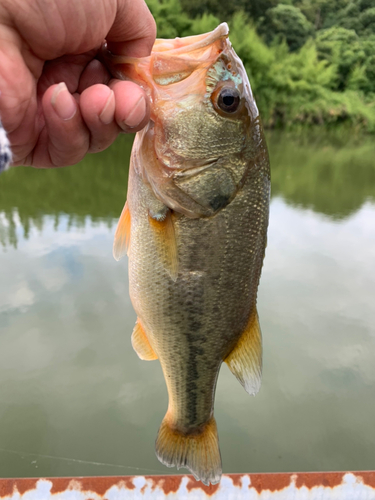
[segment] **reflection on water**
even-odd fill
[[[273,196],[280,195],[289,203],[295,206],[312,209],[336,219],[346,217],[359,209],[366,200],[375,201],[375,163],[374,159],[375,147],[373,140],[369,139],[358,144],[352,140],[347,143],[344,138],[338,141],[329,138],[323,141],[321,136],[316,137],[307,135],[297,141],[285,134],[275,134],[270,137],[272,168],[272,190]]]
[[[127,178],[132,140],[131,136],[122,136],[113,147],[100,154],[87,156],[81,164],[73,168],[42,170],[20,167],[0,176],[0,243],[4,246],[10,245],[17,247],[17,222],[22,225],[24,238],[28,238],[31,225],[42,231],[44,214],[52,215],[56,228],[62,215],[68,215],[67,227],[84,227],[87,221],[94,223],[104,220],[110,229],[116,223],[126,197]],[[341,219],[353,214],[367,201],[375,202],[375,146],[371,138],[359,144],[345,145],[326,142],[320,145],[317,139],[306,138],[298,140],[285,134],[274,134],[269,137],[270,152],[272,167],[272,196],[281,196],[287,203],[300,208],[310,208],[333,219]]]
[[[100,154],[88,155],[80,165],[73,168],[50,169],[46,170],[21,167],[15,168],[0,177],[0,241],[4,246],[9,245],[16,247],[19,237],[16,230],[17,221],[22,225],[24,238],[28,238],[31,226],[43,230],[44,216],[48,214],[53,217],[55,227],[57,227],[62,215],[67,215],[67,231],[72,227],[84,227],[88,220],[94,223],[104,220],[111,228],[122,209],[126,195],[129,160],[132,142],[132,137],[123,137],[111,148]]]
[[[156,473],[176,473],[160,465],[154,454],[154,440],[167,406],[167,395],[159,362],[141,362],[131,348],[130,335],[136,318],[128,297],[126,261],[115,262],[111,255],[114,228],[125,198],[129,141],[125,138],[104,154],[88,157],[81,166],[51,171],[18,168],[0,177],[1,278],[0,285],[0,476],[33,476]],[[224,365],[220,375],[215,410],[218,423],[224,472],[362,469],[373,469],[375,377],[375,307],[375,186],[372,144],[363,144],[346,150],[326,145],[324,150],[284,138],[271,137],[271,154],[273,161],[273,193],[268,248],[259,294],[259,310],[265,345],[263,386],[257,398],[249,397]]]

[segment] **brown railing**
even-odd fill
[[[375,471],[366,472],[320,472],[308,473],[224,474],[220,483],[216,485],[206,486],[187,475],[149,476],[95,477],[21,479],[0,479],[0,500],[124,500],[137,499],[202,500],[208,498],[216,500],[375,500]]]

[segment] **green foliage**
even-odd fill
[[[375,33],[375,7],[367,9],[360,14],[360,21],[363,27],[365,33],[366,33],[370,34]]]
[[[190,30],[192,26],[192,19],[183,11],[179,0],[147,0],[147,4],[156,21],[157,27],[157,34],[158,38],[174,38],[178,36],[182,36],[183,33]]]
[[[352,72],[348,81],[348,88],[354,90],[358,90],[362,91],[366,95],[370,95],[375,94],[375,56],[370,56],[363,65],[356,66]]]
[[[156,21],[157,27],[157,34],[158,38],[172,38],[199,34],[211,31],[220,24],[219,18],[210,13],[205,13],[193,19],[188,16],[183,10],[179,0],[147,0],[148,6]]]
[[[372,0],[350,0],[345,7],[340,10],[337,15],[337,24],[348,29],[354,29],[359,36],[369,36],[375,33],[375,2]]]
[[[267,10],[264,17],[260,19],[258,27],[259,32],[263,35],[267,43],[270,44],[276,41],[280,42],[285,39],[291,51],[296,51],[304,45],[309,37],[313,35],[313,25],[307,19],[301,10],[291,5],[280,4],[275,7]]]
[[[299,8],[306,17],[314,26],[316,30],[327,28],[337,23],[337,13],[347,5],[347,0],[299,0],[293,4]]]
[[[316,38],[316,45],[320,58],[326,60],[331,64],[336,66],[338,71],[338,77],[334,88],[341,91],[345,89],[349,78],[354,67],[362,63],[365,57],[364,51],[361,46],[361,42],[355,31],[340,27],[333,27],[326,30],[319,31]]]
[[[317,124],[336,125],[343,122],[375,131],[375,113],[374,106],[367,105],[358,93],[352,90],[344,92],[334,92],[338,77],[336,65],[320,59],[313,40],[306,44],[297,52],[290,53],[286,44],[276,45],[269,47],[265,45],[253,26],[251,26],[243,15],[237,14],[231,21],[231,40],[238,54],[243,61],[250,77],[252,86],[263,121],[267,126],[274,127],[286,126],[293,127],[303,124],[312,125]]]
[[[364,39],[358,36],[355,31],[340,27],[333,27],[326,30],[319,31],[316,38],[316,44],[318,52],[320,58],[325,60],[337,68],[337,80],[334,89],[341,91],[348,89],[361,91],[366,95],[370,95],[375,92],[375,69],[374,65],[375,45],[375,37]]]
[[[192,26],[187,34],[191,35],[195,35],[205,33],[213,30],[220,24],[220,20],[212,14],[203,14],[202,16],[197,18],[193,20]]]
[[[277,6],[279,0],[232,0],[228,1],[218,0],[181,0],[181,4],[184,11],[188,13],[191,17],[201,16],[205,13],[210,13],[214,15],[222,21],[228,21],[228,19],[238,11],[243,11],[249,15],[252,19],[257,20],[263,16],[268,9]],[[282,2],[287,4],[287,1]]]
[[[245,9],[246,0],[233,0],[225,2],[221,0],[181,0],[181,4],[184,11],[188,13],[192,18],[206,14],[211,14],[217,17],[222,21],[226,20],[233,15],[236,11]]]
[[[257,22],[263,17],[264,17],[266,12],[270,9],[277,6],[280,2],[277,0],[245,0],[244,12],[248,14],[253,20]],[[291,3],[286,0],[282,3]]]

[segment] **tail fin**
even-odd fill
[[[221,479],[222,471],[221,461],[215,417],[212,417],[202,430],[198,433],[184,434],[177,430],[171,428],[167,421],[167,417],[164,417],[156,441],[156,455],[160,462],[169,467],[177,466],[177,468],[185,467],[190,470],[196,480],[200,480],[206,485],[218,483]]]

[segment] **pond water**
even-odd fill
[[[125,199],[131,137],[123,137],[108,151],[88,157],[79,166],[46,171],[20,167],[0,176],[0,471],[1,477],[177,473],[160,464],[154,454],[154,440],[167,407],[167,394],[159,362],[142,362],[131,348],[130,337],[136,317],[128,296],[127,259],[117,262],[112,258],[112,243],[117,220]],[[370,139],[344,145],[342,141],[284,135],[269,136],[273,190],[268,244],[259,293],[259,313],[264,339],[264,373],[261,391],[256,397],[249,397],[224,365],[220,372],[215,406],[224,472],[260,472],[375,469],[375,145]]]

